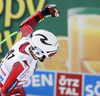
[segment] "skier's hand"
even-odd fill
[[[59,12],[60,14],[59,9],[55,4],[49,4],[51,5],[46,5],[44,9],[47,13],[47,14],[52,16],[53,17],[59,17]]]

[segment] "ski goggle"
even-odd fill
[[[58,52],[56,52],[49,54],[48,57],[50,58],[56,54]]]
[[[44,53],[44,52],[38,48],[34,46],[33,48],[31,45],[31,50],[36,57],[42,62],[43,62],[46,56],[42,54]]]
[[[31,49],[35,56],[40,59],[45,59],[45,57],[50,58],[55,55],[58,51],[59,47],[58,48],[57,50],[53,51],[43,52],[42,50],[35,46],[33,48],[31,45]]]
[[[59,46],[58,45],[57,50],[51,51],[46,52],[48,53],[46,57],[49,58],[53,57],[58,51],[59,50]]]

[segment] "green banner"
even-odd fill
[[[60,12],[60,16],[57,18],[48,18],[41,22],[37,24],[35,28],[33,29],[34,31],[38,29],[45,29],[52,32],[53,33],[57,36],[60,44],[60,50],[57,56],[56,58],[55,56],[53,63],[56,60],[62,60],[60,61],[56,61],[60,63],[56,66],[58,66],[60,67],[55,67],[55,69],[60,69],[61,67],[60,68],[61,61],[65,64],[65,63],[68,59],[68,25],[68,11],[70,8],[83,7],[92,7],[99,8],[100,6],[100,0],[66,0],[0,0],[0,42],[7,37],[12,33],[19,30],[19,27],[22,22],[28,17],[34,14],[39,10],[43,9],[44,6],[48,4],[56,4],[59,8]],[[15,43],[21,39],[21,35],[20,33],[13,36],[8,39],[1,45],[0,46],[0,61],[2,60],[8,51],[13,45]],[[68,72],[68,68],[64,67],[66,66],[64,65],[62,69],[60,70],[67,70]],[[64,54],[61,54],[62,53]],[[52,67],[51,68],[52,70]]]

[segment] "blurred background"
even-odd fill
[[[60,12],[60,16],[57,18],[48,18],[41,22],[37,24],[35,28],[33,29],[34,31],[38,29],[45,29],[49,31],[50,31],[56,35],[59,42],[60,48],[58,53],[51,59],[42,63],[38,61],[38,65],[37,70],[29,80],[25,83],[24,87],[28,96],[81,96],[100,96],[100,75],[99,77],[100,71],[100,0],[48,0],[0,0],[0,42],[5,38],[9,36],[12,33],[18,30],[21,23],[24,20],[28,17],[34,14],[39,10],[43,9],[44,6],[50,4],[56,4],[59,8]],[[6,40],[1,46],[0,44],[0,63],[8,51],[13,45],[15,43],[21,39],[21,33],[19,33]]]

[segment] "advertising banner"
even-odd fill
[[[1,44],[0,45],[0,62],[2,61],[6,54],[16,42],[18,42],[22,37],[22,36],[21,32],[18,33],[10,37],[9,36],[16,31],[19,31],[20,25],[24,20],[30,16],[34,15],[36,12],[43,9],[45,5],[51,4],[55,4],[59,7],[60,13],[59,17],[57,18],[51,18],[53,17],[46,18],[41,22],[37,24],[35,28],[33,30],[35,31],[39,29],[44,29],[49,31],[53,33],[57,37],[60,47],[58,52],[54,57],[47,61],[42,62],[38,62],[37,69],[38,69],[29,80],[25,83],[24,87],[26,91],[27,94],[37,96],[99,96],[100,94],[100,88],[99,83],[100,75],[99,77],[100,71],[100,0],[0,0],[0,41],[1,43],[4,39],[5,41]],[[1,76],[0,79],[2,79]]]
[[[45,5],[50,4],[56,4],[59,8],[60,12],[60,16],[57,18],[47,18],[43,21],[37,24],[35,28],[33,29],[34,31],[38,29],[44,29],[50,31],[56,35],[57,36],[60,47],[58,52],[53,58],[48,61],[45,61],[42,65],[38,63],[38,67],[39,69],[52,70],[62,71],[73,72],[77,72],[86,73],[99,74],[100,56],[100,45],[99,47],[100,39],[99,29],[100,21],[100,16],[99,18],[100,13],[99,4],[100,0],[95,0],[95,2],[92,0],[82,1],[84,0],[62,0],[64,1],[58,0],[53,1],[49,0],[22,0],[8,0],[10,1],[4,0],[0,0],[0,7],[1,5],[0,14],[0,42],[7,37],[12,33],[19,30],[20,25],[25,19],[34,14],[39,10],[42,10]],[[21,39],[21,34],[20,32],[6,40],[3,44],[0,45],[0,61],[2,60],[10,48],[17,42]],[[95,67],[94,64],[97,66],[99,67]],[[50,68],[49,64],[51,64]]]
[[[72,74],[58,73],[57,76],[57,90],[56,88],[57,92],[56,90],[57,95],[55,96],[63,96],[61,95],[66,96],[83,96],[81,95],[82,87],[82,75],[76,74]]]
[[[98,75],[85,74],[73,73],[60,72],[54,71],[49,71],[37,70],[24,86],[24,88],[25,90],[28,95],[37,96],[99,96],[100,94],[100,76]]]
[[[55,82],[55,78],[56,80],[55,75],[55,73],[54,72],[40,71],[36,71],[32,77],[28,80],[24,86],[25,89],[27,94],[31,94],[41,96],[54,96],[54,94],[55,88],[54,90]]]
[[[94,75],[85,75],[84,80],[85,78],[84,83],[84,96],[99,96],[100,94],[100,76]]]

